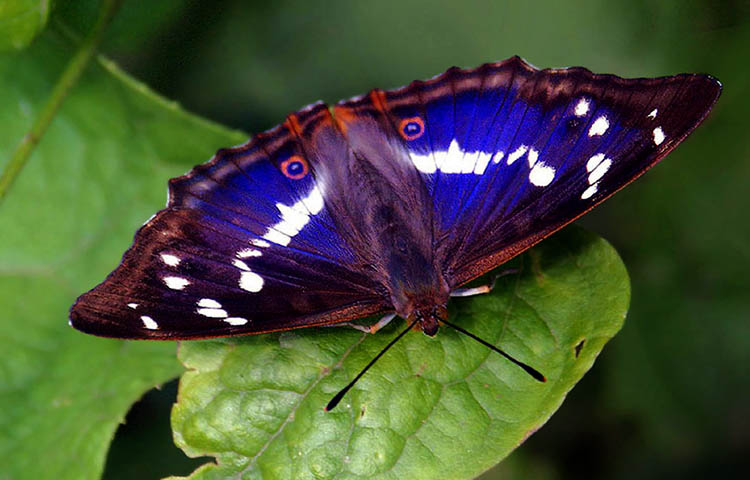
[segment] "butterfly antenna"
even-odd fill
[[[528,365],[514,358],[502,350],[477,336],[458,326],[449,322],[444,319],[440,318],[440,322],[475,340],[501,355],[513,363],[520,367],[535,379],[541,382],[546,382],[545,376],[535,369]]]
[[[354,385],[378,360],[381,357],[397,342],[410,330],[417,324],[418,319],[413,322],[397,336],[393,339],[368,363],[353,380],[335,395],[325,407],[325,411],[330,411],[338,405],[338,404],[345,395]]]

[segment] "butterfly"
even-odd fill
[[[624,79],[613,75],[599,75],[581,67],[538,70],[517,56],[504,61],[466,70],[453,67],[439,76],[390,91],[378,90],[338,103],[332,109],[318,102],[289,115],[281,125],[259,134],[242,146],[219,150],[211,160],[170,181],[168,206],[145,222],[119,266],[99,285],[79,298],[70,310],[70,325],[88,334],[129,339],[194,339],[250,334],[345,323],[361,317],[384,315],[383,320],[366,328],[373,332],[397,314],[432,337],[447,318],[446,305],[451,296],[478,292],[461,286],[514,257],[577,218],[641,175],[684,140],[705,118],[720,94],[721,84],[709,75],[685,74],[659,78]]]

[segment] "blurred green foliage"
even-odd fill
[[[129,243],[135,228],[163,203],[164,179],[184,172],[193,162],[191,155],[209,156],[220,146],[239,142],[246,137],[181,111],[122,74],[112,63],[103,60],[91,64],[74,87],[7,197],[0,204],[0,343],[3,349],[0,378],[0,478],[19,479],[32,478],[81,479],[99,477],[110,440],[127,410],[145,391],[178,375],[182,370],[175,358],[175,343],[123,342],[74,334],[66,324],[67,311],[75,297],[98,282],[116,265],[120,253]],[[10,156],[48,101],[50,93],[75,49],[66,35],[55,29],[44,32],[24,51],[0,56],[0,168],[7,166]]]
[[[165,96],[206,117],[252,132],[275,126],[285,114],[315,100],[335,101],[376,87],[394,87],[439,73],[451,65],[472,66],[518,54],[540,67],[574,65],[625,76],[657,76],[687,71],[712,73],[724,82],[725,90],[710,119],[660,166],[587,216],[582,223],[609,239],[622,254],[632,279],[632,306],[627,325],[547,425],[486,478],[672,478],[741,477],[750,449],[750,320],[748,189],[750,178],[750,121],[750,69],[745,61],[750,49],[750,6],[747,1],[675,0],[660,2],[635,1],[509,2],[482,1],[274,2],[174,0],[150,3],[126,0],[103,48],[130,72]],[[167,457],[159,448],[168,438],[144,452],[132,438],[151,438],[153,421],[145,420],[140,429],[130,424],[126,440],[116,439],[106,473],[109,478],[127,478],[127,466],[138,460],[161,474],[177,471],[158,464]],[[58,5],[59,21],[83,31],[97,2],[88,0]],[[157,418],[167,414],[170,401],[158,401]]]
[[[13,50],[19,50],[25,48],[45,26],[55,2],[51,0],[3,0],[0,4],[0,51]]]

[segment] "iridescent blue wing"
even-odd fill
[[[375,313],[386,309],[374,279],[362,273],[362,259],[342,237],[325,198],[336,193],[318,180],[319,168],[348,150],[325,105],[314,105],[288,118],[284,124],[256,136],[243,146],[219,151],[211,161],[170,182],[169,204],[138,231],[133,246],[125,253],[121,265],[100,285],[80,297],[71,310],[71,324],[79,330],[98,335],[123,338],[196,338],[255,333],[331,323]]]
[[[255,333],[331,323],[385,311],[409,311],[411,301],[442,303],[450,290],[495,267],[586,212],[644,172],[677,145],[704,119],[720,93],[720,83],[703,74],[627,80],[578,68],[539,71],[517,58],[471,70],[452,69],[440,76],[393,91],[378,90],[336,105],[334,119],[326,106],[317,104],[288,117],[286,122],[240,147],[220,151],[212,161],[171,182],[169,205],[141,228],[121,264],[102,284],[81,297],[71,310],[71,324],[87,333],[126,338],[196,338]]]
[[[705,118],[721,92],[720,82],[706,75],[682,75],[652,79],[624,79],[610,75],[596,75],[583,68],[537,70],[516,56],[501,63],[484,65],[474,70],[453,69],[426,82],[417,82],[393,91],[375,90],[368,96],[341,103],[335,109],[346,117],[366,117],[382,126],[387,147],[395,151],[394,162],[409,163],[418,171],[430,198],[435,252],[454,288],[504,262],[575,219],[642,174],[681,142]]]

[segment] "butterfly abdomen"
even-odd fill
[[[351,169],[369,171],[370,178],[376,178],[374,182],[360,183],[357,195],[360,200],[358,205],[362,228],[368,233],[364,236],[370,240],[367,245],[356,245],[360,252],[366,251],[380,276],[380,280],[389,294],[388,300],[399,315],[407,319],[415,309],[444,305],[448,298],[449,288],[441,273],[442,269],[434,254],[431,223],[432,217],[421,209],[424,201],[417,205],[413,204],[409,196],[403,196],[386,173],[382,173],[368,158],[356,154],[351,161],[357,163]],[[399,161],[394,159],[389,164]]]

